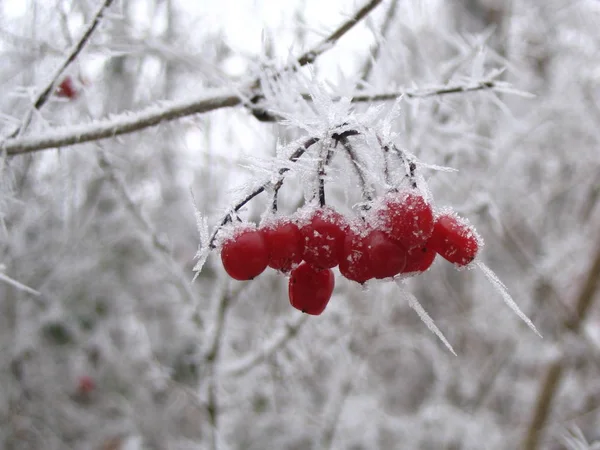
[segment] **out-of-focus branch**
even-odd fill
[[[552,405],[562,381],[562,377],[567,368],[565,360],[561,357],[551,363],[548,367],[542,381],[532,416],[522,446],[523,450],[538,450],[542,434],[552,410]],[[566,319],[563,325],[563,336],[570,332],[579,333],[581,327],[595,298],[600,282],[600,243],[599,243],[581,289],[575,301],[575,313],[570,317]]]
[[[74,145],[118,136],[135,132],[167,122],[196,114],[204,113],[227,107],[235,107],[243,104],[242,98],[235,94],[229,93],[221,96],[207,97],[181,102],[171,102],[162,107],[155,105],[134,113],[128,112],[116,115],[108,119],[100,120],[92,123],[59,128],[39,136],[28,138],[9,139],[0,144],[0,150],[4,150],[9,155],[16,155],[54,148]],[[402,96],[409,98],[420,98],[495,89],[500,87],[495,81],[482,81],[473,84],[449,86],[435,89],[413,90],[401,90],[389,93],[356,95],[351,100],[355,103],[364,102],[393,101]],[[310,95],[306,94],[304,98],[311,101]]]
[[[360,89],[362,85],[368,81],[374,66],[374,63],[379,59],[382,44],[384,39],[386,38],[393,20],[395,16],[399,0],[392,0],[392,1],[387,11],[381,27],[380,38],[376,43],[370,52],[370,56],[366,61],[361,71],[360,81],[356,87]]]
[[[286,344],[297,335],[301,327],[306,323],[309,316],[304,314],[298,316],[291,323],[287,323],[277,332],[270,338],[262,348],[256,352],[248,355],[224,368],[219,374],[220,376],[234,377],[244,375],[267,359]]]
[[[139,226],[146,234],[150,243],[150,247],[161,256],[166,266],[176,281],[176,285],[180,290],[183,296],[189,303],[193,305],[197,304],[196,300],[196,296],[191,287],[191,284],[173,259],[171,252],[168,246],[160,237],[150,222],[135,203],[127,188],[126,184],[118,174],[115,168],[109,161],[104,153],[100,151],[98,154],[98,161],[100,166],[115,189],[122,201],[125,207],[135,219]]]
[[[60,78],[71,63],[76,59],[88,42],[99,24],[106,9],[110,7],[114,0],[104,0],[104,1],[80,38],[70,49],[66,58],[61,65],[57,68],[47,84],[39,93],[34,101],[32,109],[29,109],[21,124],[10,136],[11,138],[20,135],[28,126],[31,120],[32,116],[34,110],[40,110],[45,104],[54,90]]]
[[[211,444],[213,450],[218,450],[219,420],[219,406],[217,394],[217,365],[220,354],[221,346],[225,330],[225,323],[228,311],[232,304],[239,296],[245,285],[240,285],[237,290],[233,291],[226,285],[224,292],[219,297],[215,308],[214,329],[208,339],[207,349],[204,354],[204,367],[206,371],[207,385],[207,403],[206,407],[211,427]]]

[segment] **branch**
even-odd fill
[[[358,23],[371,12],[374,8],[380,4],[382,0],[371,0],[361,8],[349,19],[345,22],[329,36],[315,47],[308,51],[298,58],[297,63],[300,67],[313,62],[317,59],[316,58],[334,46],[337,41]]]
[[[226,107],[237,106],[245,102],[239,94],[229,93],[223,96],[198,99],[172,104],[168,107],[159,107],[155,105],[135,113],[127,112],[93,124],[63,127],[37,138],[16,139],[12,137],[1,144],[0,150],[5,151],[9,155],[23,154],[35,151],[83,143],[130,133],[183,117],[206,112]],[[323,41],[313,48],[299,57],[294,64],[283,68],[279,73],[314,62],[316,58],[328,50],[383,0],[371,0]],[[101,8],[96,18],[80,42],[75,48],[73,59],[79,52],[97,25],[102,12],[114,0],[105,0],[105,7]],[[252,92],[260,88],[260,77],[242,88],[238,92]],[[57,80],[53,81],[44,91],[46,98]],[[72,59],[70,57],[57,74],[57,78]],[[260,92],[256,93],[255,98],[260,97]]]
[[[539,446],[541,436],[552,410],[552,405],[562,381],[563,376],[566,369],[566,362],[562,357],[550,364],[543,379],[534,410],[522,447],[525,450],[536,450]],[[568,332],[579,333],[581,327],[587,316],[600,284],[600,243],[599,243],[582,288],[576,300],[576,313],[564,321],[563,328],[563,336]]]
[[[195,114],[207,112],[222,108],[240,105],[242,101],[238,95],[229,94],[221,96],[198,98],[177,103],[169,102],[165,106],[153,105],[135,113],[127,112],[112,116],[112,117],[87,124],[63,126],[41,136],[16,139],[9,139],[0,144],[0,149],[11,155],[23,154],[35,151],[84,143],[92,141],[114,137],[134,132],[166,122]]]
[[[231,220],[231,215],[239,210],[255,197],[265,191],[268,186],[272,184],[276,191],[279,190],[284,180],[283,175],[291,169],[288,167],[283,167],[279,169],[279,178],[277,182],[267,181],[247,195],[232,208],[222,219],[213,232],[209,241],[209,248],[215,248],[215,243],[217,235],[221,228]],[[305,152],[312,145],[319,141],[319,138],[311,137],[287,159],[294,164]]]
[[[298,334],[299,330],[306,322],[309,316],[305,314],[296,317],[294,321],[285,324],[282,331],[277,332],[261,349],[253,354],[248,355],[224,368],[219,375],[227,377],[235,377],[244,375],[264,361],[285,345]]]
[[[37,137],[7,139],[0,144],[0,150],[4,151],[11,156],[59,147],[69,146],[131,133],[184,117],[208,112],[223,108],[241,106],[244,102],[238,94],[229,92],[219,96],[203,97],[185,101],[163,103],[164,107],[156,104],[134,113],[126,112],[93,123],[61,127]],[[435,96],[499,88],[498,84],[492,81],[482,81],[471,85],[456,85],[438,89],[410,90],[368,95],[358,95],[352,98],[353,103],[364,102],[393,101],[402,96],[409,98],[423,98]],[[313,101],[309,94],[303,94],[304,100]]]
[[[29,109],[21,125],[9,136],[12,138],[21,134],[27,128],[31,121],[33,110],[39,110],[43,107],[56,87],[58,80],[69,66],[77,57],[81,52],[89,40],[99,24],[106,9],[111,6],[114,0],[105,0],[96,13],[94,17],[83,34],[70,50],[66,59],[56,70],[45,87],[37,96],[33,105],[33,109]]]

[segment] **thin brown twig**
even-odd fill
[[[552,410],[552,405],[561,384],[563,376],[567,368],[564,358],[559,358],[549,365],[544,375],[533,412],[522,446],[523,450],[534,450],[538,449],[544,429]],[[595,298],[600,282],[600,243],[599,243],[582,287],[575,301],[575,313],[564,321],[562,334],[563,336],[570,332],[579,333],[580,329],[588,314],[590,308]]]

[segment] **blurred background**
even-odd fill
[[[2,158],[0,197],[0,447],[6,449],[467,449],[591,449],[600,438],[600,335],[597,284],[600,274],[600,2],[591,0],[419,0],[385,0],[297,77],[312,80],[333,97],[470,85],[502,70],[496,79],[511,84],[515,92],[491,90],[403,99],[392,131],[399,133],[395,142],[427,164],[454,167],[458,172],[422,170],[436,204],[451,206],[474,224],[486,243],[480,259],[495,271],[545,338],[541,340],[515,316],[479,270],[458,271],[439,257],[430,270],[406,283],[457,351],[454,357],[422,323],[394,283],[371,284],[366,290],[338,276],[333,299],[322,317],[307,317],[289,306],[286,277],[269,270],[251,282],[234,282],[225,275],[217,254],[211,254],[195,283],[191,282],[199,240],[192,198],[212,229],[247,184],[265,175],[259,167],[274,157],[278,146],[306,136],[304,130],[258,119],[242,106],[190,115],[118,137]],[[321,41],[365,3],[356,1],[276,0],[115,0],[88,41],[41,109],[35,111],[22,137],[43,139],[56,126],[63,132],[110,117],[118,123],[149,107],[164,108],[191,98],[233,91],[268,68],[277,70]],[[22,124],[38,91],[46,85],[103,4],[100,0],[7,0],[0,2],[0,128],[5,140]],[[292,179],[280,192],[280,211],[290,214],[302,203],[301,180]],[[349,208],[347,192],[357,181],[340,178],[328,188],[330,203]],[[270,199],[258,196],[241,214],[256,223]],[[375,104],[389,112],[394,101],[355,103],[359,114]]]

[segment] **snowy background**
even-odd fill
[[[600,2],[591,0],[382,0],[221,0],[11,0],[0,3],[0,127],[3,153],[0,160],[0,447],[6,449],[449,449],[591,449],[600,438],[600,312],[597,308],[600,266]],[[373,129],[384,132],[386,116],[396,145],[419,158],[421,181],[437,205],[449,205],[472,222],[486,242],[479,259],[495,271],[543,336],[541,340],[510,310],[480,270],[457,270],[439,257],[430,270],[402,286],[419,300],[456,351],[455,357],[421,321],[395,282],[371,283],[365,289],[338,276],[331,304],[320,317],[306,316],[289,306],[286,278],[270,270],[248,283],[228,279],[213,251],[192,284],[199,241],[194,202],[212,232],[228,209],[256,182],[269,178],[292,143],[308,139],[310,130],[321,130],[345,117],[338,98],[356,98],[347,114],[365,118]],[[345,213],[361,198],[356,179],[342,161],[333,165],[327,201]],[[280,214],[291,214],[305,201],[307,161],[291,172],[279,196]],[[318,45],[367,3],[373,9],[327,48]],[[241,210],[242,219],[258,222],[270,200],[263,193]],[[249,99],[262,94],[260,106],[287,118],[282,122],[261,122]],[[303,93],[316,95],[337,114],[315,116]],[[318,49],[316,60],[296,71],[280,72],[310,49]],[[72,96],[56,89],[66,78],[74,86]],[[385,93],[386,102],[371,98]],[[437,165],[458,171],[434,170]]]

